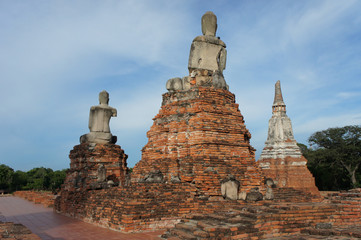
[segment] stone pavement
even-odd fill
[[[0,221],[5,222],[9,222],[20,223],[24,225],[37,235],[46,240],[52,239],[63,240],[77,240],[84,239],[88,240],[95,239],[126,239],[128,240],[133,239],[137,240],[146,239],[161,239],[159,236],[165,231],[161,231],[142,233],[137,233],[131,234],[118,232],[103,228],[55,213],[52,208],[45,208],[40,205],[34,204],[18,197],[6,196],[8,197],[0,197]]]

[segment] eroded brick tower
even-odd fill
[[[183,78],[173,78],[167,81],[168,92],[163,95],[163,100],[161,109],[154,119],[154,123],[147,135],[149,140],[142,150],[142,159],[134,168],[131,178],[131,182],[150,182],[154,181],[165,182],[182,182],[195,184],[200,194],[211,196],[221,196],[221,183],[230,180],[235,180],[239,185],[239,192],[244,194],[254,187],[263,188],[263,178],[254,158],[254,150],[250,144],[251,135],[246,127],[241,113],[235,101],[235,96],[229,90],[223,76],[226,62],[226,46],[222,40],[215,36],[217,24],[216,16],[211,12],[207,12],[202,18],[202,29],[203,35],[195,38],[192,43],[191,47],[188,67],[189,75]]]

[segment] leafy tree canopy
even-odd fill
[[[299,145],[304,155],[309,161],[308,166],[315,177],[317,186],[322,190],[335,190],[359,187],[361,178],[360,172],[361,160],[361,126],[354,125],[356,126],[348,126],[337,128],[330,128],[326,130],[316,132],[309,137],[308,141],[311,147],[309,148],[304,145]]]
[[[0,190],[9,190],[11,184],[14,171],[14,170],[6,165],[2,164],[0,166]]]
[[[21,190],[50,190],[54,191],[60,188],[64,181],[66,176],[66,169],[62,170],[53,171],[52,169],[43,167],[37,168],[32,169],[27,172],[19,171],[14,172],[14,170],[6,165],[2,164],[0,167],[0,190],[12,191]]]

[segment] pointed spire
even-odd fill
[[[275,94],[274,101],[272,106],[273,112],[286,112],[286,106],[283,100],[282,92],[281,89],[280,80],[278,80],[275,85]]]

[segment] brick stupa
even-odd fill
[[[294,138],[292,126],[290,118],[286,114],[286,106],[284,102],[281,90],[280,81],[275,84],[275,95],[272,107],[272,116],[269,122],[268,136],[263,150],[258,161],[259,164],[265,174],[266,177],[272,179],[278,188],[292,188],[310,193],[319,197],[319,192],[315,184],[314,178],[307,167],[307,159],[302,154]]]
[[[215,36],[216,28],[216,16],[211,12],[207,12],[202,18],[202,29],[203,35],[195,38],[192,43],[188,65],[189,75],[183,78],[172,78],[167,83],[167,88],[169,92],[164,94],[161,109],[154,119],[153,125],[147,134],[149,141],[142,150],[142,159],[134,168],[131,178],[132,182],[147,181],[152,181],[153,176],[159,176],[159,181],[168,182],[180,182],[194,184],[202,196],[221,196],[221,183],[232,179],[239,184],[238,192],[244,194],[257,187],[263,188],[263,179],[255,160],[254,150],[250,144],[251,135],[246,127],[241,113],[235,101],[235,96],[229,90],[223,76],[226,60],[226,46],[222,40]]]

